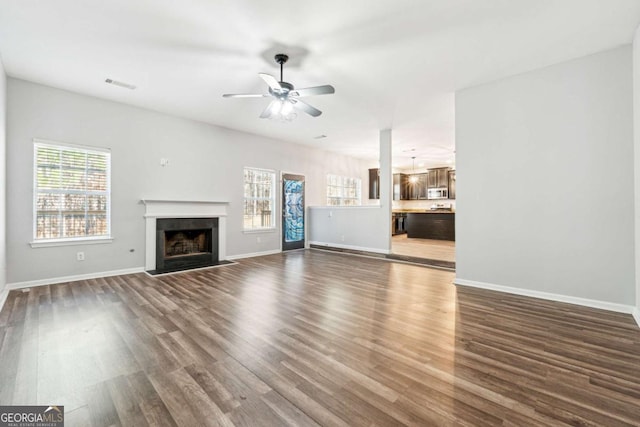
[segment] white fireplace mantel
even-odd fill
[[[196,201],[180,200],[141,199],[141,201],[145,206],[146,237],[145,248],[145,271],[156,270],[156,220],[159,218],[218,218],[218,227],[219,245],[218,252],[219,260],[226,260],[226,221],[228,202],[194,200]]]

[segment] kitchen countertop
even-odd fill
[[[407,213],[428,214],[440,213],[449,214],[455,214],[455,211],[450,210],[446,209],[433,210],[421,209],[398,210],[394,209],[391,213]]]

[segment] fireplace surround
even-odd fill
[[[175,263],[196,264],[196,257],[209,257],[209,261],[213,264],[212,257],[217,257],[217,263],[225,263],[226,255],[226,221],[228,202],[202,201],[144,199],[140,202],[145,205],[145,270],[156,274],[164,270],[172,271],[198,267],[187,265],[176,267]],[[170,260],[168,268],[166,261],[158,263],[158,256],[159,252],[165,258]],[[172,225],[170,221],[177,220],[188,226],[184,227]],[[217,238],[212,230],[209,238],[206,230],[216,229],[214,223],[217,223]],[[165,248],[167,241],[170,246]],[[182,236],[177,234],[182,230]],[[163,241],[161,247],[158,241]],[[161,230],[162,236],[158,238]]]

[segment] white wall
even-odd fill
[[[635,202],[635,271],[636,295],[635,310],[634,317],[640,326],[640,26],[636,31],[633,43],[633,102],[634,106],[633,110],[634,130],[634,169],[635,175],[634,180]]]
[[[8,92],[8,279],[11,283],[140,267],[144,266],[144,206],[138,202],[143,198],[228,201],[230,205],[227,226],[227,252],[229,256],[276,250],[280,248],[280,232],[253,234],[242,232],[243,167],[248,166],[304,174],[306,178],[306,201],[308,206],[326,204],[326,173],[361,177],[364,188],[367,184],[367,162],[295,144],[286,143],[64,91],[16,79],[8,79]],[[33,138],[112,148],[112,244],[32,249],[28,244],[32,240]],[[86,260],[80,263],[74,259],[78,250],[85,251]],[[169,158],[170,166],[161,168],[159,158]]]
[[[632,53],[630,45],[458,92],[456,96],[456,151],[457,178],[456,253],[457,283],[485,285],[489,284],[630,306],[634,305],[634,226],[632,80]]]
[[[391,245],[391,208],[392,186],[392,130],[380,130],[379,146],[380,150],[379,160],[380,176],[380,197],[378,206],[348,207],[311,207],[309,211],[310,224],[309,239],[311,244],[338,247],[384,253],[390,253]]]
[[[2,307],[3,299],[3,293],[6,282],[6,267],[7,263],[6,240],[6,212],[7,208],[6,197],[6,189],[7,185],[6,176],[6,128],[7,80],[1,57],[0,58],[0,307]]]

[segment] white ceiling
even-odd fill
[[[459,89],[630,43],[635,29],[640,23],[640,0],[330,0],[318,1],[294,0],[109,0],[0,0],[0,52],[8,75],[40,83],[273,138],[320,147],[363,158],[378,159],[378,129],[393,128],[395,165],[409,167],[415,154],[417,163],[443,164],[452,158],[454,147],[454,92]],[[264,59],[278,49],[293,55],[294,66],[285,68],[285,79],[298,87],[333,84],[337,94],[308,98],[308,102],[325,112],[318,119],[299,114],[296,122],[284,123],[257,118],[268,103],[268,99],[222,99],[222,93],[265,92],[266,86],[258,77],[257,72],[278,73],[276,65]],[[106,77],[137,85],[134,91],[105,84]],[[307,51],[304,59],[294,54]],[[327,138],[316,140],[323,133]]]

